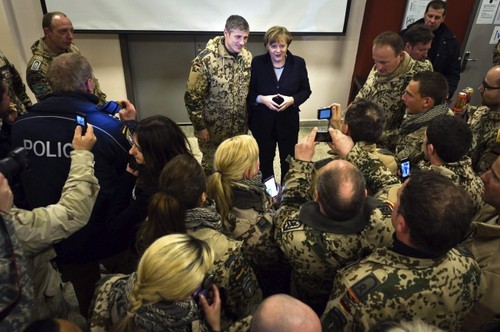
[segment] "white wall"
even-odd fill
[[[357,50],[358,41],[365,8],[366,0],[351,1],[351,6],[346,36],[306,36],[296,37],[290,48],[292,52],[305,58],[309,74],[312,92],[310,99],[302,107],[301,120],[312,120],[316,118],[316,109],[335,101],[345,105],[349,96],[350,86]],[[42,35],[41,21],[42,15],[40,2],[32,0],[1,0],[0,5],[0,49],[16,67],[24,79],[26,66],[31,56],[30,45]],[[126,92],[121,54],[118,35],[76,34],[75,43],[90,61],[94,69],[95,76],[99,79],[102,89],[108,96],[109,100],[120,100],[126,96]],[[236,13],[238,8],[233,8]],[[35,100],[31,93],[33,102]]]

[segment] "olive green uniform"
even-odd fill
[[[59,55],[52,51],[45,45],[44,38],[41,38],[31,46],[32,56],[27,66],[26,77],[27,83],[31,90],[35,95],[38,101],[47,95],[52,92],[47,76],[47,72],[50,64],[55,57]],[[98,80],[94,78],[94,93],[99,99],[99,105],[103,105],[106,101],[106,95],[101,90]],[[75,53],[80,54],[80,50],[73,44],[64,53]]]
[[[224,38],[220,36],[209,41],[203,51],[198,54],[192,62],[184,99],[188,114],[195,131],[207,129],[209,133],[209,142],[198,142],[200,149],[203,154],[202,161],[203,168],[207,174],[212,173],[214,154],[219,144],[226,139],[237,135],[246,134],[248,130],[248,120],[246,98],[249,90],[252,54],[248,50],[244,49],[237,55],[230,54],[225,47]]]
[[[467,110],[469,113],[469,118],[468,122],[473,134],[473,142],[470,154],[474,170],[479,174],[481,174],[489,170],[493,162],[500,154],[500,112],[491,112],[487,106],[480,106],[476,107],[472,106],[467,106]]]
[[[330,288],[336,275],[337,270],[350,262],[360,258],[377,248],[387,245],[392,241],[392,228],[390,219],[392,208],[391,204],[369,197],[365,201],[364,206],[356,216],[348,220],[338,221],[328,218],[319,211],[319,205],[315,202],[311,202],[309,190],[314,168],[314,163],[295,160],[290,158],[290,169],[285,179],[285,189],[282,204],[275,217],[276,229],[276,237],[278,244],[287,257],[293,269],[292,278],[295,292],[298,298],[309,305],[317,312],[321,312],[325,305]],[[354,163],[363,163],[365,171],[371,170],[369,153],[362,150],[360,146],[356,145],[348,156],[348,160]],[[382,188],[400,184],[399,180],[386,168],[378,183],[371,181],[373,192],[379,192]],[[376,163],[382,163],[374,159]]]

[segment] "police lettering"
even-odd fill
[[[70,158],[70,153],[72,150],[72,144],[70,143],[57,142],[43,141],[32,141],[24,138],[23,143],[25,149],[31,150],[34,155],[41,157],[56,157],[58,158],[63,157]]]

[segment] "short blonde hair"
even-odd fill
[[[250,170],[254,171],[259,157],[259,149],[256,141],[251,135],[238,135],[222,142],[216,150],[214,158],[214,173],[209,177],[207,185],[207,193],[209,197],[215,200],[219,212],[223,218],[226,218],[232,204],[231,197],[232,196],[231,183],[233,181],[242,179],[245,171]]]

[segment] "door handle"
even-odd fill
[[[470,58],[471,51],[466,51],[464,56],[462,60],[461,67],[460,71],[463,72],[466,68],[468,61],[475,62],[479,60],[477,59]]]

